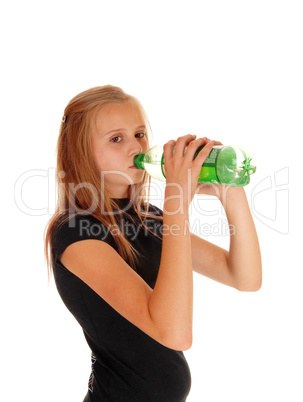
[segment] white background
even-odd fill
[[[292,0],[220,1],[107,1],[77,0],[56,2],[12,0],[1,5],[1,181],[1,256],[1,377],[0,398],[5,401],[70,402],[82,401],[90,372],[90,354],[80,328],[61,301],[52,282],[48,285],[43,250],[43,230],[54,209],[55,198],[54,177],[56,143],[60,121],[65,106],[74,95],[90,87],[107,84],[118,85],[141,100],[149,116],[154,133],[153,146],[188,133],[220,140],[226,144],[242,144],[254,150],[257,170],[246,190],[260,239],[263,261],[263,287],[258,293],[242,293],[201,277],[195,277],[195,307],[194,346],[186,354],[192,373],[192,388],[188,402],[303,401],[302,378],[303,347],[302,304],[302,207],[300,202],[302,177],[303,35],[301,2]],[[228,237],[218,231],[225,216],[216,200],[199,196],[200,210],[192,209],[191,222],[209,223],[211,229],[197,233],[214,242],[228,248]],[[153,202],[161,206],[161,199]]]

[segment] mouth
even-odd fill
[[[140,169],[136,167],[133,165],[128,168],[139,170],[140,170]]]

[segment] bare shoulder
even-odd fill
[[[81,279],[120,314],[125,318],[157,341],[161,342],[161,338],[156,327],[153,324],[149,311],[149,299],[153,290],[149,286],[123,259],[116,251],[115,249],[105,242],[97,240],[90,239],[75,242],[67,247],[60,257],[61,263],[69,270]]]

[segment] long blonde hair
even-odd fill
[[[151,131],[149,122],[141,103],[134,97],[124,92],[121,88],[109,85],[89,89],[75,96],[68,104],[65,109],[60,128],[57,146],[57,163],[56,174],[58,198],[55,212],[47,224],[45,231],[45,254],[48,268],[49,278],[52,272],[52,237],[54,229],[63,215],[67,215],[64,221],[77,214],[88,211],[111,231],[117,244],[119,254],[135,269],[135,262],[137,251],[124,236],[119,225],[124,214],[129,215],[124,211],[120,211],[117,203],[109,195],[105,185],[101,185],[100,174],[92,156],[90,126],[99,110],[106,105],[112,103],[120,103],[131,101],[138,107],[146,124],[148,142]],[[142,224],[149,232],[153,233],[144,223],[146,217],[150,216],[160,220],[163,218],[149,213],[150,178],[145,171],[141,183],[131,185],[130,200],[135,211],[138,215]],[[140,209],[145,202],[145,210]],[[112,211],[119,211],[118,214]]]

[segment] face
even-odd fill
[[[145,153],[148,149],[147,131],[145,122],[138,107],[133,102],[129,101],[124,103],[114,103],[104,106],[98,113],[96,117],[96,127],[92,129],[91,138],[91,142],[93,157],[99,171],[103,173],[103,178],[112,198],[124,198],[129,197],[129,189],[131,184],[140,183],[144,175],[144,171],[133,166],[133,162],[134,156],[140,153]]]

